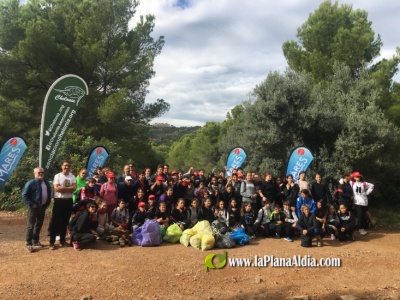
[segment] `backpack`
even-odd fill
[[[86,193],[87,186],[86,186],[84,187],[83,187],[80,189],[76,191],[75,192],[75,202],[78,202],[82,200],[81,197],[82,189],[85,189],[85,195]]]
[[[73,232],[78,218],[83,211],[78,212],[74,217],[71,217],[73,218],[69,221],[68,226],[68,230],[71,232]]]
[[[303,233],[300,237],[301,241],[301,246],[304,247],[311,247],[312,241],[311,237],[308,235],[303,235]]]

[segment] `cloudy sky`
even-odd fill
[[[227,114],[234,106],[243,102],[255,86],[263,81],[270,71],[283,71],[288,67],[282,51],[282,44],[289,40],[296,40],[297,29],[306,21],[310,13],[315,11],[323,1],[311,0],[282,0],[278,1],[266,0],[141,0],[135,18],[141,15],[154,14],[156,19],[153,37],[165,36],[165,44],[161,53],[155,60],[156,75],[151,81],[147,102],[154,102],[158,97],[166,100],[171,106],[169,112],[151,122],[154,123],[168,123],[175,126],[201,126],[210,121],[224,121]],[[400,42],[397,30],[400,26],[400,1],[396,0],[379,1],[373,0],[339,0],[339,4],[352,4],[354,9],[360,8],[367,11],[375,33],[380,34],[383,42],[381,57],[391,58]],[[133,18],[132,23],[137,21]]]

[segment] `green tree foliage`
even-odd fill
[[[144,103],[150,79],[154,76],[153,65],[154,58],[160,53],[164,42],[163,36],[155,40],[150,35],[154,27],[154,17],[149,15],[139,21],[133,29],[129,29],[128,24],[135,12],[138,2],[127,0],[74,1],[70,0],[32,0],[21,6],[18,0],[1,1],[0,32],[0,72],[1,76],[0,87],[1,102],[10,107],[0,116],[1,127],[6,127],[7,113],[15,111],[21,106],[25,106],[25,118],[20,119],[26,130],[39,125],[43,101],[45,95],[50,85],[61,75],[72,73],[81,76],[88,84],[90,91],[77,115],[74,128],[83,134],[91,135],[97,140],[107,138],[112,141],[123,137],[130,151],[140,151],[145,131],[143,125],[168,110],[169,106],[162,98],[151,104]]]
[[[382,43],[379,35],[375,36],[371,23],[368,19],[368,13],[363,10],[353,10],[351,5],[339,5],[338,2],[324,1],[315,12],[311,13],[308,19],[298,30],[297,35],[298,41],[288,41],[283,44],[283,52],[290,68],[298,72],[304,71],[309,73],[318,81],[324,81],[332,75],[335,62],[342,62],[350,68],[353,77],[360,76],[359,72],[369,65],[372,76],[381,88],[381,95],[376,103],[385,111],[385,115],[396,124],[400,124],[400,116],[398,109],[400,99],[394,89],[396,84],[393,80],[394,75],[398,72],[398,65],[400,61],[400,47],[391,59],[384,59],[373,64],[374,60],[379,56]]]
[[[185,170],[193,167],[196,169],[205,168],[207,172],[219,166],[218,165],[221,155],[218,149],[218,143],[220,139],[221,131],[221,123],[215,122],[207,122],[205,125],[194,133],[185,135],[178,141],[172,144],[167,160],[172,168],[182,169]]]
[[[334,62],[339,61],[350,67],[351,72],[355,77],[363,67],[363,64],[372,62],[379,54],[382,44],[379,34],[375,39],[375,34],[371,27],[372,23],[367,20],[368,12],[361,10],[353,10],[351,5],[339,5],[337,1],[333,4],[329,1],[324,1],[315,12],[311,13],[307,21],[298,29],[297,36],[300,42],[288,41],[283,44],[283,52],[289,65],[293,70],[310,72],[316,80],[322,80],[332,75]]]
[[[137,0],[28,0],[24,5],[18,0],[0,0],[0,106],[0,141],[14,135],[19,135],[26,139],[30,148],[35,147],[32,153],[38,153],[39,130],[44,99],[50,85],[59,77],[66,74],[75,74],[83,78],[89,86],[89,94],[83,102],[70,128],[74,135],[68,135],[64,141],[66,151],[60,150],[59,159],[79,157],[78,163],[81,167],[87,162],[83,155],[101,143],[108,147],[111,153],[110,162],[120,169],[127,160],[135,160],[138,166],[155,157],[146,136],[149,121],[165,113],[170,105],[160,98],[155,103],[144,103],[150,80],[154,75],[153,64],[155,57],[159,55],[164,44],[164,37],[154,39],[151,35],[155,25],[155,19],[153,15],[142,16],[133,29],[128,26],[139,4]],[[81,143],[85,145],[84,150],[79,148]]]
[[[308,73],[295,73],[289,70],[283,75],[276,72],[270,73],[265,81],[255,88],[252,95],[253,99],[244,103],[244,110],[229,129],[227,135],[221,139],[220,151],[227,151],[237,145],[243,146],[248,152],[248,159],[246,163],[246,169],[258,172],[270,171],[277,175],[285,174],[288,156],[293,148],[300,145],[306,145],[315,156],[311,169],[312,172],[320,171],[325,177],[337,178],[343,171],[350,171],[367,163],[372,166],[387,165],[391,162],[382,162],[382,155],[399,137],[399,130],[385,118],[383,113],[376,104],[380,97],[379,87],[367,71],[360,70],[360,78],[353,78],[351,68],[338,63],[333,67],[333,75],[329,78],[330,86],[315,82]]]

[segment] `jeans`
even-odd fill
[[[54,203],[51,220],[50,221],[51,226],[50,227],[50,243],[55,243],[56,235],[60,235],[60,242],[65,242],[66,233],[68,224],[71,216],[72,210],[73,202],[72,198],[67,199],[59,198],[54,199]]]
[[[97,239],[96,236],[90,233],[76,233],[72,235],[72,240],[78,242],[80,246],[89,244],[90,243],[95,243]]]
[[[26,232],[26,245],[32,245],[32,241],[34,243],[38,243],[39,241],[39,237],[45,215],[45,210],[46,208],[41,207],[33,208],[29,206],[28,209],[27,229]]]

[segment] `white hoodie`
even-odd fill
[[[360,181],[358,182],[354,181],[356,182],[350,182],[351,185],[353,189],[354,201],[354,205],[368,206],[368,200],[367,195],[368,195],[373,191],[374,187],[375,186],[371,183],[365,182]]]

